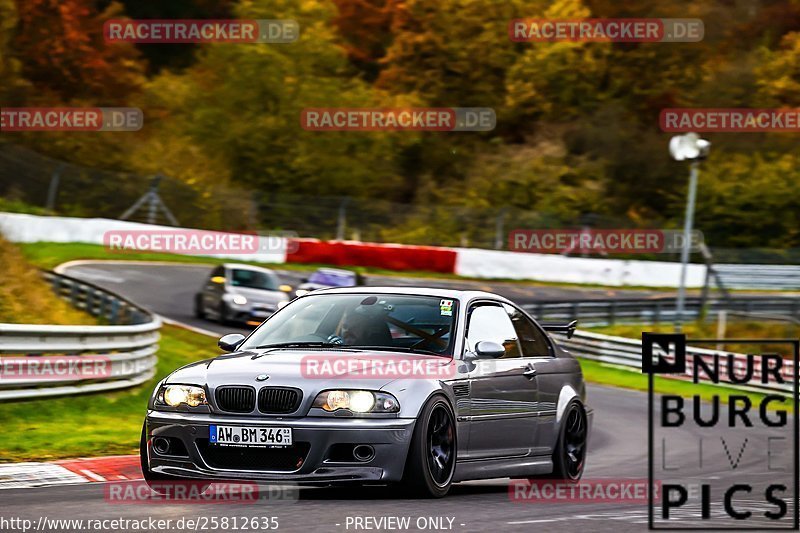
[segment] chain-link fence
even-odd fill
[[[119,218],[150,190],[154,177],[84,167],[53,159],[16,145],[0,144],[0,196],[66,216]],[[226,186],[206,187],[192,187],[176,179],[165,177],[160,180],[158,194],[180,224],[209,229],[251,229],[258,226],[256,206],[247,192]],[[128,218],[136,221],[171,224],[164,210],[156,210],[153,219],[146,203]]]
[[[303,237],[358,240],[372,242],[507,249],[509,233],[515,229],[602,228],[663,228],[664,220],[645,221],[588,213],[575,220],[512,207],[485,208],[442,204],[406,204],[374,199],[281,194],[270,191],[256,191],[228,185],[192,186],[173,178],[162,177],[156,193],[168,210],[160,209],[145,200],[130,216],[131,220],[170,224],[169,211],[181,226],[206,229],[239,230],[291,231]],[[0,144],[0,196],[66,216],[120,218],[150,190],[154,177],[106,171],[62,162],[16,145]],[[800,250],[740,249],[720,249],[709,243],[715,263],[800,264]],[[678,260],[677,254],[613,255],[617,258]]]

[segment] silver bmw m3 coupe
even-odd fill
[[[141,439],[141,460],[145,479],[154,484],[166,480],[248,480],[288,484],[399,484],[419,496],[444,497],[453,482],[486,478],[546,476],[551,479],[579,480],[584,468],[591,416],[579,362],[549,336],[555,330],[568,335],[575,325],[540,325],[518,306],[499,296],[485,292],[399,287],[354,287],[318,290],[291,301],[247,337],[232,333],[221,338],[218,345],[228,353],[179,368],[158,384],[150,399]]]

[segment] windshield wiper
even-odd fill
[[[288,342],[269,344],[256,346],[254,349],[281,348],[290,347],[341,347],[345,345],[328,342],[316,341],[295,341],[293,342]]]
[[[350,348],[374,350],[379,351],[395,351],[427,355],[432,355],[440,357],[450,357],[450,355],[427,350],[407,347],[402,347],[378,345],[373,346],[371,345],[344,345]]]
[[[253,348],[249,348],[250,350],[259,349],[270,349],[293,348],[330,348],[345,349],[349,348],[345,345],[328,342],[314,341],[310,341],[306,342],[302,341],[296,341],[294,342],[288,342],[269,344],[257,346]],[[254,356],[253,359],[257,358],[270,352],[264,352]]]

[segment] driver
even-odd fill
[[[392,346],[392,337],[386,322],[378,316],[366,313],[360,313],[352,309],[348,309],[344,314],[338,326],[338,334],[343,340],[345,345],[384,346]]]

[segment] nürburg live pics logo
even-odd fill
[[[704,339],[687,341],[686,335],[642,333],[642,372],[648,375],[648,462],[650,491],[648,517],[650,530],[798,530],[798,359],[800,355],[800,341],[796,339]],[[660,485],[660,500],[653,499],[654,485]]]

